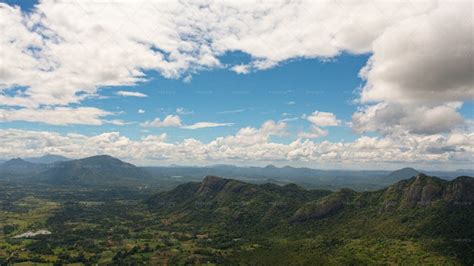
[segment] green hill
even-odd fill
[[[44,170],[47,166],[40,164],[35,164],[27,161],[20,158],[15,158],[7,161],[0,165],[0,179],[5,178],[10,178],[14,179],[26,177],[36,174],[39,172]]]
[[[116,158],[106,155],[100,155],[77,160],[65,161],[54,164],[46,171],[42,172],[39,179],[54,184],[80,185],[121,184],[125,185],[129,183],[137,184],[135,183],[140,180],[144,181],[149,178],[149,174],[143,170],[131,164],[122,161]]]
[[[160,193],[148,199],[147,204],[157,211],[168,214],[171,220],[179,219],[179,222],[187,222],[211,228],[221,229],[226,228],[235,228],[249,233],[258,230],[266,230],[286,222],[302,203],[320,198],[331,193],[329,191],[319,190],[305,190],[295,185],[287,185],[282,187],[274,184],[265,184],[261,185],[245,183],[240,181],[212,176],[208,176],[200,183],[189,183],[181,185],[169,192]]]
[[[240,262],[271,264],[325,263],[338,264],[352,263],[359,264],[408,264],[413,263],[444,264],[474,264],[474,207],[474,179],[470,177],[459,177],[452,181],[447,181],[434,177],[419,174],[409,179],[401,181],[385,189],[373,192],[357,192],[347,189],[336,192],[303,189],[295,185],[278,186],[270,184],[256,185],[233,180],[209,176],[199,183],[189,183],[182,185],[171,191],[157,194],[145,201],[170,227],[181,228],[195,228],[225,239],[246,239],[250,242],[260,243],[258,248],[245,248],[241,246],[228,257]]]

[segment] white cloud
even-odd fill
[[[35,156],[47,153],[60,154],[75,158],[99,154],[108,154],[140,164],[166,164],[170,163],[193,164],[212,164],[217,161],[239,164],[266,164],[266,162],[279,162],[287,164],[327,167],[338,167],[379,168],[412,165],[422,169],[443,167],[444,170],[470,167],[474,158],[474,133],[462,131],[453,132],[445,136],[438,134],[426,136],[415,135],[376,137],[362,136],[352,142],[316,142],[298,139],[287,144],[272,142],[271,136],[285,134],[286,124],[267,121],[259,128],[246,127],[241,129],[234,135],[219,137],[207,143],[192,139],[187,139],[174,143],[166,142],[166,134],[145,136],[140,140],[132,140],[116,132],[109,132],[91,136],[74,133],[64,134],[53,132],[12,129],[0,129],[0,154],[5,158]]]
[[[56,107],[52,108],[44,107],[46,108],[31,109],[27,108],[15,109],[0,109],[0,122],[17,121],[23,121],[43,123],[53,125],[102,125],[104,122],[103,118],[111,115],[113,113],[92,107],[80,107],[76,108],[64,107]],[[118,125],[120,120],[111,120],[110,123]]]
[[[285,60],[301,57],[312,58],[325,58],[337,56],[342,51],[357,53],[371,52],[372,42],[388,28],[407,18],[413,18],[429,12],[435,8],[436,1],[425,1],[408,4],[365,1],[343,5],[335,1],[259,2],[238,3],[225,1],[197,3],[193,1],[163,2],[154,0],[143,3],[134,1],[123,1],[106,4],[93,1],[67,2],[44,0],[37,5],[35,10],[28,15],[22,14],[19,8],[13,8],[6,4],[0,4],[0,27],[5,30],[0,38],[0,57],[2,61],[0,68],[1,88],[6,89],[15,86],[27,86],[25,95],[0,97],[0,104],[30,107],[42,105],[65,105],[81,102],[84,98],[96,96],[98,88],[131,85],[146,81],[145,70],[156,71],[168,78],[175,78],[204,69],[223,67],[218,58],[226,52],[241,51],[249,54],[251,58],[247,68],[258,70],[270,68]],[[245,67],[238,67],[233,70],[246,72]]]
[[[154,120],[145,122],[140,124],[143,127],[155,127],[159,128],[170,127],[178,127],[184,129],[191,129],[189,130],[215,127],[230,126],[234,124],[232,123],[226,123],[204,122],[199,122],[189,125],[184,125],[182,122],[181,118],[177,115],[168,115],[162,120],[159,118],[155,118]]]
[[[192,75],[187,75],[183,80],[183,82],[188,83],[190,83],[192,80]]]
[[[301,132],[297,135],[302,138],[317,138],[325,136],[329,133],[327,130],[322,129],[322,127],[336,126],[340,125],[341,121],[337,119],[333,113],[327,112],[315,111],[308,116],[303,114],[302,118],[307,120],[311,123],[311,127],[309,132]]]
[[[290,122],[299,120],[299,118],[297,117],[285,117],[287,118],[280,119],[279,122]]]
[[[241,65],[236,65],[232,67],[231,66],[231,70],[237,73],[238,74],[247,74],[251,71],[250,70],[248,65],[240,64]]]
[[[393,138],[416,133],[416,140],[436,146],[428,137],[437,137],[439,133],[451,134],[464,122],[458,111],[461,103],[474,98],[474,89],[472,31],[472,3],[468,1],[343,1],[278,1],[274,2],[192,1],[166,2],[150,0],[145,2],[123,1],[106,4],[93,1],[79,1],[71,2],[44,0],[30,14],[22,14],[19,8],[0,3],[0,99],[2,121],[28,121],[62,125],[75,124],[101,125],[110,113],[96,108],[75,106],[88,97],[98,97],[98,88],[133,85],[148,81],[145,72],[155,71],[167,78],[179,78],[185,76],[184,81],[190,81],[191,75],[201,70],[224,67],[218,58],[228,52],[241,51],[251,56],[244,62],[232,66],[231,70],[244,73],[271,68],[287,60],[297,58],[333,58],[343,52],[356,53],[372,53],[371,58],[360,74],[367,81],[361,90],[360,101],[364,105],[353,117],[352,126],[359,131],[378,131]],[[320,127],[336,125],[340,123],[335,117],[318,115],[312,120],[313,132],[324,131]],[[183,126],[178,115],[143,123],[147,126]],[[269,142],[272,147],[281,152],[283,146]],[[291,154],[306,154],[306,150],[294,150]],[[198,141],[188,141],[187,144],[200,147]],[[327,157],[343,155],[329,153],[321,156]],[[241,133],[261,130],[249,128]],[[266,157],[264,151],[253,153]],[[118,125],[120,120],[107,120]],[[258,134],[254,138],[267,139]],[[14,90],[25,87],[19,93]]]
[[[311,115],[303,117],[305,118],[314,125],[317,126],[323,127],[332,126],[337,126],[340,124],[340,120],[338,120],[334,114],[329,112],[324,112],[316,111],[311,114]]]
[[[147,95],[139,92],[129,91],[118,91],[116,94],[120,96],[131,97],[139,97],[143,98],[144,97],[148,97]]]
[[[104,120],[104,122],[110,124],[118,126],[122,126],[124,125],[131,124],[131,123],[123,121],[123,120],[118,119],[115,119],[111,120]]]
[[[325,136],[329,133],[328,132],[327,130],[324,130],[319,127],[312,125],[314,126],[311,126],[310,132],[300,132],[298,135],[298,137],[305,138],[317,138]]]
[[[352,123],[355,130],[359,132],[376,131],[386,134],[405,132],[428,135],[449,132],[464,124],[464,119],[458,111],[463,102],[474,99],[474,67],[472,59],[474,55],[473,36],[473,21],[472,4],[468,1],[441,1],[436,9],[426,15],[409,18],[387,29],[373,42],[373,54],[367,64],[361,71],[360,75],[367,81],[361,92],[360,102],[369,104],[354,114]]]
[[[474,98],[474,67],[472,59],[474,55],[473,36],[473,24],[472,1],[440,1],[438,8],[427,15],[410,18],[387,29],[373,44],[373,54],[367,66],[362,70],[361,75],[368,80],[360,95],[363,102],[378,101],[405,103],[442,103],[452,101],[463,101]]]
[[[275,61],[267,59],[257,59],[252,62],[248,64],[240,64],[232,66],[230,69],[231,70],[238,74],[246,74],[260,70],[264,70],[272,68],[278,65],[278,61]]]
[[[196,129],[207,128],[218,127],[227,126],[231,126],[234,124],[232,123],[224,123],[206,122],[197,122],[197,123],[190,125],[186,126],[182,126],[181,128],[186,129]]]
[[[379,103],[379,104],[368,106],[363,108],[354,114],[352,118],[352,127],[358,132],[378,131],[384,134],[399,134],[404,132],[427,135],[450,132],[457,127],[463,125],[464,121],[462,117],[457,111],[462,105],[459,103],[451,103],[429,107],[424,106],[388,103]]]
[[[177,115],[168,115],[162,120],[159,118],[155,118],[154,120],[145,122],[140,124],[141,126],[146,127],[155,127],[159,128],[166,127],[181,127],[182,125],[181,118]]]
[[[158,142],[160,143],[165,141],[167,137],[167,134],[165,133],[163,133],[159,135],[149,135],[142,138],[142,141],[146,143],[147,142]]]
[[[137,113],[142,114],[146,112],[145,110],[141,109],[140,108],[137,112]]]

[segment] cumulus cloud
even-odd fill
[[[354,114],[352,118],[352,126],[358,132],[378,131],[384,134],[397,134],[403,132],[426,135],[449,132],[464,123],[464,118],[456,111],[461,107],[462,103],[450,103],[442,105],[430,107],[414,105],[383,103],[377,104],[363,108]]]
[[[327,112],[316,111],[308,116],[304,114],[302,118],[306,119],[311,123],[311,127],[309,132],[300,132],[297,136],[304,138],[317,138],[325,136],[328,134],[328,131],[321,128],[322,127],[337,126],[342,122],[336,118],[336,117],[333,113]]]
[[[474,70],[473,60],[474,56],[473,35],[473,24],[472,1],[441,1],[437,9],[427,15],[407,19],[385,31],[373,44],[373,54],[367,65],[360,74],[368,81],[361,93],[361,100],[365,102],[375,101],[421,103],[427,102],[442,103],[449,101],[463,101],[474,98]]]
[[[231,70],[237,73],[238,74],[247,74],[251,71],[250,70],[248,65],[240,64],[238,65],[234,65],[236,66],[231,67]]]
[[[319,127],[312,125],[309,132],[300,132],[298,135],[299,137],[304,138],[317,138],[325,136],[329,133],[328,132],[327,130],[324,130]]]
[[[181,118],[177,115],[168,115],[162,120],[159,118],[155,118],[154,120],[145,122],[140,124],[141,126],[146,127],[155,127],[159,128],[168,127],[181,127],[182,125]]]
[[[285,124],[268,121],[259,128],[246,127],[241,129],[234,135],[219,137],[207,143],[194,139],[185,139],[179,142],[171,143],[166,141],[166,134],[146,136],[139,140],[132,140],[116,132],[109,132],[91,136],[73,133],[61,134],[55,132],[9,129],[0,129],[0,153],[5,158],[42,155],[47,153],[58,154],[76,158],[98,154],[108,154],[140,164],[186,163],[195,164],[212,164],[217,161],[241,164],[274,162],[293,163],[302,165],[370,167],[415,165],[419,167],[435,167],[441,164],[454,168],[471,166],[474,158],[474,133],[460,131],[446,135],[431,135],[427,136],[417,135],[374,137],[362,136],[351,142],[316,142],[298,139],[287,144],[273,142],[271,136],[285,134]]]
[[[116,94],[120,96],[131,97],[138,97],[142,98],[144,97],[148,97],[147,95],[139,92],[129,91],[118,91]]]
[[[437,8],[425,15],[408,18],[392,26],[382,33],[373,43],[373,54],[365,67],[361,70],[360,75],[367,81],[361,92],[360,101],[366,105],[353,115],[353,125],[356,131],[360,132],[369,131],[378,131],[384,134],[392,134],[400,131],[425,135],[449,132],[463,124],[464,120],[458,110],[461,106],[462,102],[474,99],[474,71],[473,64],[474,52],[472,3],[468,1],[441,1]]]
[[[141,109],[140,108],[137,112],[137,113],[142,114],[146,112],[145,110]]]
[[[316,111],[311,114],[311,115],[303,117],[305,118],[314,125],[317,126],[323,127],[332,126],[337,126],[340,124],[340,120],[338,120],[334,114],[329,112],[324,112]]]

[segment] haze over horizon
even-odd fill
[[[138,165],[203,165],[230,164],[244,166],[284,165],[325,169],[378,169],[391,170],[407,167],[430,170],[472,169],[474,158],[473,2],[469,1],[414,1],[410,2],[362,1],[348,5],[330,1],[276,2],[198,2],[122,1],[105,4],[92,1],[44,1],[0,1],[0,158],[33,157],[51,153],[77,159],[98,154],[107,154]]]

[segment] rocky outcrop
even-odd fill
[[[452,204],[459,205],[474,205],[474,179],[470,177],[465,176],[461,176],[450,182],[446,188],[443,194],[443,199]]]
[[[292,222],[302,222],[315,219],[319,219],[324,218],[339,211],[341,209],[347,204],[355,193],[354,191],[345,189],[335,193],[331,194],[321,199],[316,201],[310,202],[304,205],[296,211],[291,219]]]
[[[414,179],[407,187],[404,192],[403,201],[403,206],[411,208],[417,206],[429,206],[435,201],[441,198],[443,189],[444,189],[445,181],[435,178],[427,176],[423,174],[418,174]]]
[[[198,195],[202,195],[202,196],[211,194],[219,192],[226,184],[229,180],[221,178],[220,177],[212,176],[206,176],[201,183],[200,187],[196,193]]]
[[[434,177],[427,176],[423,174],[418,174],[418,175],[408,180],[401,181],[391,186],[384,192],[383,196],[384,198],[382,210],[385,211],[403,208],[430,207],[438,201],[443,201],[448,204],[471,204],[474,200],[474,179],[470,177],[459,177],[451,182]]]

